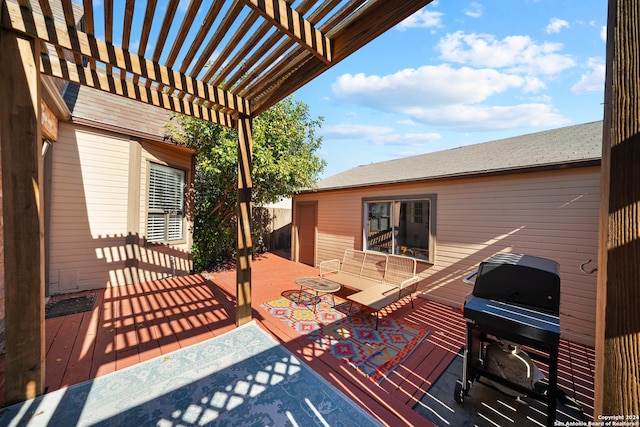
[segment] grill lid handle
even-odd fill
[[[475,285],[475,279],[472,279],[478,274],[478,270],[476,270],[463,278],[463,281],[468,284],[473,285]]]

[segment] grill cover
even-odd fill
[[[560,291],[559,263],[549,259],[521,254],[499,253],[480,263],[472,294],[478,297],[495,300],[527,307],[537,310],[555,314],[559,314]]]

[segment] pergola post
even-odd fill
[[[251,262],[253,247],[251,232],[251,226],[252,166],[252,142],[251,117],[241,116],[237,122],[238,146],[237,211],[237,251],[236,260],[237,282],[236,325],[239,326],[251,320]]]
[[[0,28],[0,69],[2,73],[0,80],[0,152],[1,161],[4,275],[6,342],[5,369],[6,405],[35,397],[44,391],[45,356],[44,347],[44,250],[42,181],[42,146],[40,126],[40,46],[38,41]]]
[[[609,0],[608,32],[602,167],[602,182],[596,332],[596,365],[594,419],[598,421],[598,415],[611,415],[636,417],[640,414],[640,311],[638,307],[640,300],[640,49],[640,0]],[[623,420],[637,422],[637,418]]]

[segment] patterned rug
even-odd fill
[[[380,426],[379,422],[274,340],[253,321],[225,334],[110,374],[38,397],[0,410],[0,425],[57,426],[189,426],[195,425],[238,426]]]
[[[405,321],[380,317],[377,331],[375,327],[376,317],[355,302],[351,308],[351,302],[335,296],[335,308],[333,308],[333,295],[321,295],[317,301],[310,293],[302,292],[299,300],[297,291],[284,291],[281,298],[261,305],[261,307],[316,343],[320,349],[331,352],[337,358],[352,365],[369,378],[379,384],[427,337],[430,331],[418,328]]]

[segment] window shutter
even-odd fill
[[[153,242],[159,242],[164,241],[165,221],[164,214],[159,214],[149,213],[148,217],[147,226],[147,240]]]
[[[179,240],[183,238],[184,196],[185,182],[185,175],[184,171],[153,163],[150,163],[148,216],[147,223],[147,240],[153,242]]]

